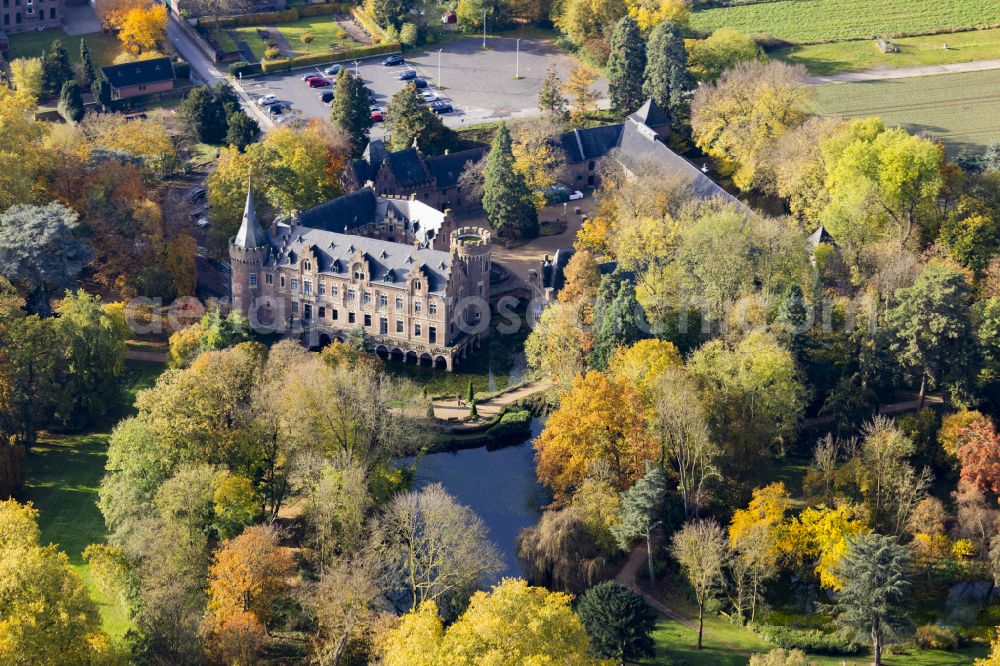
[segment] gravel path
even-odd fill
[[[916,77],[956,73],[982,71],[1000,69],[1000,59],[993,59],[961,63],[895,68],[882,68],[843,73],[826,76],[808,77],[806,82],[812,85],[821,85],[835,83],[848,83]]]

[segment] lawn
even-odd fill
[[[690,20],[691,28],[707,33],[719,27],[730,27],[748,34],[766,34],[796,43],[810,43],[823,41],[860,39],[889,34],[914,34],[946,31],[956,29],[1000,25],[1000,3],[976,0],[884,0],[874,4],[870,0],[778,0],[771,2],[717,7],[695,11]]]
[[[889,68],[960,63],[1000,58],[1000,29],[990,29],[947,34],[902,38],[894,40],[900,50],[896,53],[883,53],[876,46],[873,40],[841,42],[790,47],[774,51],[771,56],[793,63],[804,64],[812,75],[827,75],[842,72],[881,68]],[[944,43],[949,47],[946,51],[943,47]]]
[[[104,473],[109,431],[73,435],[45,435],[28,456],[26,473],[27,487],[20,500],[29,501],[38,509],[42,544],[54,543],[68,555],[73,568],[81,574],[99,606],[105,630],[115,640],[122,639],[130,625],[125,607],[116,599],[105,597],[96,587],[82,558],[82,552],[88,544],[104,542],[106,534],[103,518],[97,506],[97,490]],[[130,402],[137,390],[150,387],[163,369],[162,365],[129,362],[125,368]]]
[[[283,35],[296,55],[319,52],[325,52],[335,48],[359,46],[336,22],[335,17],[327,16],[315,16],[313,17],[304,17],[296,21],[273,26]],[[257,36],[257,28],[262,26],[245,26],[231,29],[245,40],[258,59],[263,57],[267,45]],[[311,33],[314,39],[306,45],[300,38],[307,33]]]
[[[847,117],[881,116],[888,126],[900,126],[912,132],[923,132],[943,142],[952,156],[961,149],[980,150],[992,140],[1000,140],[1000,70],[987,71],[854,83],[817,86],[816,110],[821,113],[841,115]]]
[[[78,63],[80,55],[80,40],[85,39],[91,52],[95,66],[100,67],[110,65],[121,50],[121,44],[115,36],[102,33],[94,33],[78,36],[68,36],[62,29],[49,29],[41,32],[33,31],[9,35],[10,47],[10,59],[26,57],[39,57],[43,51],[48,51],[54,39],[59,39],[67,50],[71,63]]]

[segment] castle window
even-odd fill
[[[362,294],[362,300],[363,304],[370,304],[371,300],[371,293],[365,290]]]
[[[291,289],[293,292],[297,292],[299,288],[299,282],[297,278],[293,277],[292,279],[291,277]]]
[[[332,285],[331,295],[335,297],[338,296],[339,290],[339,289],[337,285]]]
[[[403,320],[397,318],[396,323],[396,333],[402,334],[404,331]]]
[[[595,167],[595,161],[591,160],[588,164],[588,169],[589,171],[593,171]]]
[[[307,321],[312,319],[312,306],[309,304],[304,304],[303,309],[303,320]]]
[[[356,294],[354,289],[348,289],[347,292],[347,300],[349,300],[353,301],[355,298]]]
[[[365,280],[364,273],[359,271],[355,271],[354,274],[354,279],[359,281],[363,281]]]
[[[312,295],[312,284],[310,280],[304,280],[303,285],[303,291],[305,295],[310,296]]]
[[[433,316],[437,314],[437,304],[433,302],[432,302],[430,303],[429,304],[429,314]]]
[[[323,281],[321,280],[320,280],[317,286],[317,292],[319,296],[321,296],[325,295],[326,291],[325,285]]]
[[[372,324],[372,319],[370,314],[364,314],[363,320],[364,322],[364,326],[369,328]]]
[[[421,333],[421,324],[419,323],[414,323],[414,336],[416,337],[420,337]]]
[[[379,324],[379,335],[386,335],[388,332],[388,320],[384,317],[380,317]]]
[[[379,294],[379,307],[382,308],[386,308],[388,305],[388,299],[387,295],[383,294]]]
[[[285,276],[281,274],[280,279],[280,286],[283,290],[285,288],[286,284]]]
[[[397,296],[395,300],[395,308],[400,311],[403,307],[403,298],[398,296]]]
[[[413,286],[414,291],[418,291],[421,290],[421,282],[419,281],[414,281]]]
[[[318,309],[318,316],[321,320],[326,318],[326,308],[322,306],[321,305]]]
[[[311,269],[311,262],[307,260],[302,262],[302,267],[303,271],[310,271]]]
[[[252,289],[257,287],[257,274],[255,273],[250,273],[249,276],[249,285]]]
[[[418,314],[421,313],[422,307],[422,303],[418,300],[414,302],[414,312]]]
[[[332,316],[332,320],[337,321],[338,319],[338,310],[333,308],[331,312]]]
[[[299,306],[298,302],[293,301],[291,304],[291,308],[292,314],[298,314],[299,310]]]
[[[268,273],[266,274],[265,275],[265,284],[268,285],[273,285],[273,274],[269,273]]]
[[[436,327],[432,326],[428,330],[428,339],[429,343],[437,343],[437,334]]]
[[[355,313],[353,312],[349,312],[348,321],[349,324],[354,324],[356,321]]]

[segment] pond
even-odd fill
[[[538,483],[535,474],[534,450],[531,443],[542,430],[543,420],[535,419],[531,423],[532,437],[519,444],[493,450],[484,447],[425,455],[419,460],[414,478],[414,487],[419,488],[434,483],[439,483],[462,504],[469,506],[484,522],[489,530],[489,537],[496,544],[505,562],[505,570],[500,572],[498,579],[505,576],[522,576],[522,569],[515,556],[515,538],[521,530],[536,523],[544,506],[552,500],[548,491]]]

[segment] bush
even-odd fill
[[[513,409],[505,412],[497,423],[490,430],[490,435],[498,439],[505,438],[517,434],[521,434],[530,430],[530,423],[532,419],[532,415],[530,411],[522,409]]]
[[[393,41],[395,40],[387,40],[384,32],[374,19],[359,7],[351,7],[351,13],[355,19],[368,34],[372,37],[375,42]]]
[[[261,64],[252,64],[244,60],[232,63],[228,67],[228,71],[231,76],[237,77],[241,75],[245,76],[258,74],[261,73]]]
[[[304,44],[308,44],[314,41],[314,35],[310,32],[306,31],[300,35],[300,39]]]
[[[190,65],[185,61],[181,60],[173,63],[173,66],[176,78],[181,79],[186,79],[190,77]]]
[[[924,649],[945,650],[955,650],[958,646],[958,639],[954,632],[946,628],[933,625],[925,625],[917,628],[915,639],[918,646]]]
[[[320,3],[291,8],[283,11],[265,12],[226,17],[221,17],[217,20],[210,17],[200,17],[198,23],[199,28],[207,29],[262,25],[269,25],[292,22],[304,17],[343,13],[348,13],[352,8],[340,3]]]
[[[373,56],[399,52],[400,46],[397,42],[385,44],[360,46],[355,48],[336,49],[328,52],[321,52],[303,55],[291,58],[278,58],[261,63],[261,70],[265,73],[288,70],[303,67],[364,58]]]
[[[267,60],[275,60],[281,56],[281,53],[279,49],[272,47],[268,47],[264,52],[264,58]]]
[[[403,24],[399,32],[399,41],[405,46],[412,47],[417,45],[419,38],[418,30],[416,25],[408,22]]]
[[[861,652],[865,647],[854,641],[834,633],[824,633],[818,630],[805,630],[789,627],[770,625],[751,624],[750,627],[763,639],[785,649],[799,649],[809,652],[828,655],[853,655]]]

